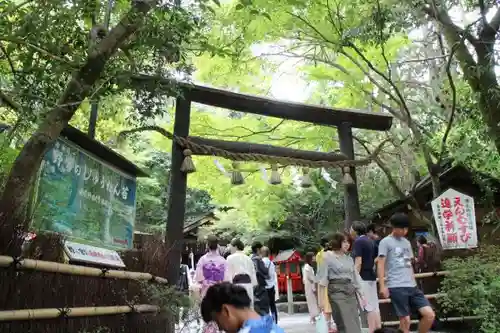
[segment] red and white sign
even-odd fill
[[[473,198],[465,194],[459,192],[453,189],[449,189],[432,201],[432,209],[439,236],[443,249],[465,249],[476,248],[478,244],[474,200]]]
[[[73,242],[66,241],[64,244],[64,248],[66,253],[71,261],[82,262],[96,264],[104,266],[108,266],[124,268],[125,266],[120,256],[116,251],[92,246]]]

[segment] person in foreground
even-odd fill
[[[227,282],[223,282],[209,287],[203,300],[201,306],[201,311],[202,317],[205,322],[216,322],[219,328],[228,333],[285,333],[283,329],[278,326],[270,315],[261,316],[250,307],[250,298],[244,287]]]
[[[392,233],[381,241],[379,245],[379,258],[377,270],[379,282],[380,293],[383,298],[390,298],[396,314],[399,318],[400,324],[400,330],[404,333],[409,333],[411,323],[410,316],[412,312],[412,307],[420,313],[421,317],[418,330],[419,333],[428,333],[432,326],[435,318],[435,314],[429,302],[421,291],[417,286],[412,265],[413,254],[410,242],[405,237],[408,231],[409,225],[409,220],[407,215],[402,213],[396,213],[391,217],[390,222],[393,228]]]
[[[361,282],[361,278],[356,270],[354,266],[354,262],[351,257],[347,255],[350,244],[347,236],[341,233],[334,234],[330,243],[331,254],[323,256],[323,264],[318,267],[318,284],[328,287],[328,294],[334,320],[335,321],[338,333],[362,333],[358,312],[358,298],[361,302],[362,308],[366,307]]]

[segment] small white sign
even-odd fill
[[[126,267],[119,255],[116,251],[92,246],[68,241],[64,242],[64,248],[66,253],[71,261],[90,263],[106,266],[109,266],[122,268]]]
[[[449,189],[432,201],[432,209],[439,236],[443,249],[467,249],[476,248],[478,244],[474,199],[467,195],[459,192],[453,189]]]

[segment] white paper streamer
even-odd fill
[[[260,166],[260,169],[262,173],[262,179],[267,182],[268,182],[267,170],[266,169],[264,166]]]
[[[323,177],[325,181],[331,184],[332,188],[336,189],[337,184],[338,182],[332,179],[332,178],[328,172],[323,168],[322,167],[320,174],[321,172],[321,176]]]
[[[221,163],[216,159],[214,159],[214,163],[219,170],[226,176],[229,177],[230,175],[225,169]]]

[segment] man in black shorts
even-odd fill
[[[379,245],[379,257],[377,270],[379,281],[380,293],[383,298],[390,298],[396,314],[399,318],[400,322],[400,328],[403,333],[409,333],[410,326],[411,322],[410,317],[413,309],[418,310],[421,316],[418,333],[428,333],[434,322],[435,314],[428,301],[422,292],[417,286],[414,274],[412,263],[413,254],[410,242],[405,238],[409,227],[409,220],[407,214],[397,213],[391,217],[390,221],[393,228],[392,233],[381,241]]]

